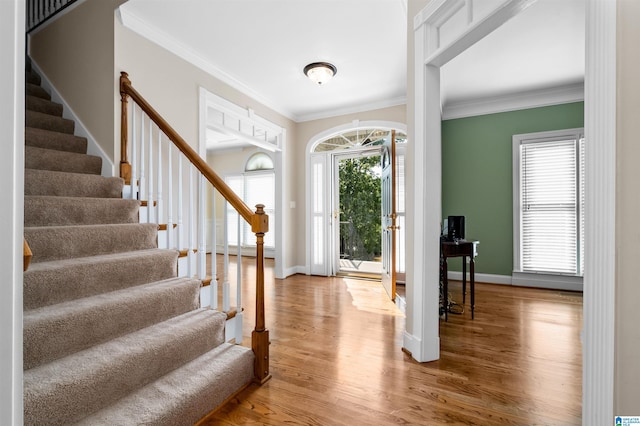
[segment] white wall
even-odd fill
[[[0,313],[0,424],[17,426],[23,424],[22,373],[23,369],[22,358],[22,289],[23,285],[22,266],[24,167],[24,35],[25,8],[24,0],[0,0],[0,50],[2,54],[2,64],[0,68],[0,139],[3,144],[3,154],[0,158],[0,180],[3,186],[3,199],[0,205],[0,222],[5,228],[0,243]]]

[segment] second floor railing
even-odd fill
[[[264,206],[259,204],[254,213],[211,168],[206,162],[133,87],[127,73],[122,72],[120,79],[121,107],[121,150],[120,175],[130,189],[127,196],[146,202],[146,207],[140,220],[159,224],[161,230],[165,230],[158,242],[159,247],[179,250],[187,259],[187,275],[201,279],[209,288],[209,300],[202,303],[241,318],[243,313],[241,290],[242,283],[240,253],[238,253],[235,302],[237,307],[232,314],[230,280],[228,272],[228,246],[225,240],[223,280],[220,295],[217,277],[216,254],[215,194],[219,193],[225,203],[231,205],[250,226],[256,236],[255,325],[252,335],[252,348],[255,355],[254,380],[259,383],[263,383],[270,378],[269,367],[269,333],[265,326],[264,295],[264,236],[268,229],[268,217],[264,212]],[[211,242],[211,278],[206,278],[206,249],[208,238]],[[206,229],[207,192],[211,194],[211,215],[213,219],[210,231]],[[236,332],[236,344],[242,341],[242,326]],[[129,109],[129,99],[133,103]]]
[[[26,28],[26,32],[30,32],[69,6],[78,1],[79,0],[26,0],[26,20],[25,24]]]

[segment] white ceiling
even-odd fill
[[[300,121],[404,103],[406,96],[407,31],[406,0],[130,0],[120,8],[126,25],[197,65],[287,117]],[[582,83],[584,76],[584,0],[540,0],[443,67],[442,81],[443,101],[445,106],[526,91],[535,91]],[[338,68],[337,75],[326,85],[316,86],[301,71],[306,64],[317,61],[331,62]]]

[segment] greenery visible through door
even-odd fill
[[[341,258],[372,261],[381,256],[381,176],[380,157],[376,156],[352,158],[339,161],[340,239]]]

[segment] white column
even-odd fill
[[[586,12],[585,124],[586,158],[585,255],[584,291],[583,384],[582,418],[584,425],[595,425],[613,424],[613,409],[615,352],[615,288],[616,280],[615,261],[616,243],[615,239],[616,145],[616,1],[588,0]]]
[[[0,140],[4,141],[3,146],[3,153],[0,157],[0,176],[3,187],[3,201],[0,206],[0,214],[5,230],[0,241],[0,277],[3,284],[0,288],[0,424],[16,426],[23,424],[23,334],[22,330],[23,316],[23,266],[24,174],[24,128],[25,106],[24,101],[25,79],[25,0],[2,2],[0,17],[0,49],[3,53],[2,76],[0,80]]]

